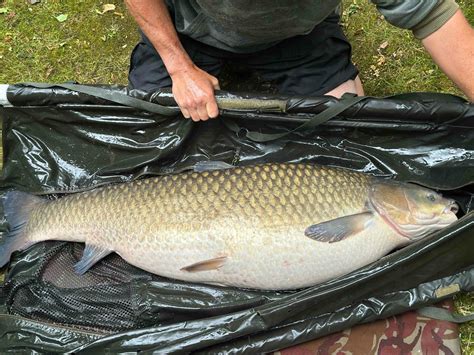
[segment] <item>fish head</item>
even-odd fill
[[[400,234],[410,240],[416,240],[424,237],[433,232],[441,229],[449,225],[457,220],[456,214],[459,208],[455,201],[451,199],[445,198],[440,194],[432,190],[414,184],[410,184],[387,181],[375,183],[371,188],[370,197],[370,202],[373,207],[384,220]]]

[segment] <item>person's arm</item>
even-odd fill
[[[214,94],[214,89],[219,89],[218,79],[200,69],[193,63],[180,42],[164,0],[125,0],[130,12],[142,30],[152,43],[162,59],[172,80],[172,91],[175,99],[185,117],[198,121],[218,116],[218,109]]]
[[[466,94],[470,101],[474,102],[474,30],[467,21],[459,9],[455,15],[448,20],[442,27],[422,40],[423,44],[433,59],[455,84]]]
[[[387,21],[398,27],[412,30],[416,38],[420,39],[432,58],[451,79],[467,95],[470,100],[474,100],[473,86],[474,66],[474,37],[473,30],[460,11],[455,0],[422,1],[416,0],[371,0],[383,15]]]

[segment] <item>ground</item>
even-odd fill
[[[126,84],[130,52],[138,38],[136,26],[126,11],[122,1],[114,0],[103,1],[91,0],[43,0],[33,5],[36,0],[0,0],[0,83],[13,83],[27,81],[50,82],[76,81],[86,83]],[[445,92],[461,95],[459,91],[437,67],[425,52],[419,41],[415,40],[410,32],[397,29],[387,24],[368,0],[344,0],[344,26],[354,48],[354,61],[358,65],[367,95],[380,96],[406,92],[423,91]],[[465,354],[474,354],[474,321],[461,327],[462,348]],[[456,300],[457,308],[463,312],[474,312],[474,295],[466,295]],[[459,4],[469,21],[474,25],[474,0],[459,0]]]

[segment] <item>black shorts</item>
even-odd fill
[[[179,36],[182,44],[193,62],[199,67],[214,76],[218,77],[224,64],[243,66],[252,71],[256,71],[264,81],[270,81],[275,84],[279,93],[290,95],[323,95],[348,80],[353,79],[357,76],[358,71],[351,61],[351,46],[344,34],[339,23],[339,16],[335,14],[330,16],[321,23],[317,25],[311,33],[287,39],[267,49],[252,53],[235,53],[212,47],[185,36]],[[143,34],[141,40],[134,49],[131,56],[129,76],[129,87],[147,91],[151,91],[172,85],[171,79],[160,57],[148,39]]]

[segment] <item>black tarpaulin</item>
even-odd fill
[[[186,283],[158,277],[134,268],[112,254],[83,276],[76,276],[71,269],[83,250],[80,244],[51,242],[41,243],[14,255],[2,292],[4,307],[0,315],[0,349],[32,349],[44,351],[151,351],[256,352],[276,350],[361,323],[403,312],[473,288],[474,247],[472,202],[474,194],[474,107],[457,97],[435,94],[410,94],[380,99],[366,98],[314,129],[297,131],[263,144],[246,138],[246,132],[277,134],[291,131],[324,110],[338,104],[338,100],[326,97],[306,98],[218,93],[223,118],[195,124],[178,116],[152,113],[60,87],[37,88],[26,85],[8,86],[2,108],[4,163],[1,190],[16,189],[38,194],[61,194],[111,183],[124,182],[145,176],[180,172],[203,160],[219,160],[238,165],[266,162],[302,161],[342,167],[374,175],[418,183],[439,190],[457,200],[462,210],[461,219],[450,227],[341,278],[307,289],[288,292],[265,292]],[[101,88],[114,98],[126,94],[140,100],[170,107],[174,104],[169,92],[146,93],[107,86]],[[237,133],[228,128],[230,122],[240,128]]]

